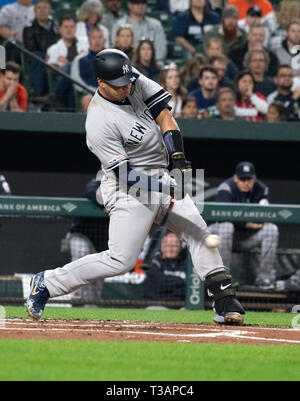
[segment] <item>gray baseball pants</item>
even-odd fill
[[[162,219],[170,203],[170,196],[163,194],[153,193],[151,204],[145,204],[133,196],[121,191],[116,192],[116,183],[114,174],[108,174],[102,178],[101,192],[106,210],[110,217],[108,250],[95,254],[89,255],[58,268],[45,271],[45,284],[51,297],[64,295],[98,279],[120,275],[129,271],[135,266],[138,256],[142,249],[148,234],[154,222],[158,224]],[[212,272],[225,270],[221,256],[216,248],[207,248],[202,240],[209,234],[207,226],[188,194],[183,200],[176,201],[168,219],[168,228],[177,234],[179,238],[185,242],[190,252],[195,269],[202,280]],[[165,171],[162,180],[167,183],[171,179]],[[156,174],[157,178],[162,170],[157,170]]]

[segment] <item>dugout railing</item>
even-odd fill
[[[79,198],[60,198],[4,196],[0,198],[0,304],[9,303],[22,304],[27,296],[30,276],[39,271],[65,265],[70,261],[70,254],[64,251],[62,246],[74,218],[89,218],[97,226],[100,245],[97,249],[106,249],[108,225],[109,221],[107,214],[96,205],[88,200]],[[206,202],[202,215],[209,225],[215,222],[243,222],[272,223],[277,225],[279,230],[279,241],[275,268],[278,279],[286,279],[298,271],[300,258],[300,205],[277,205],[263,206],[244,204],[229,204]],[[132,272],[112,279],[106,279],[102,292],[98,299],[92,303],[101,306],[121,306],[132,307],[163,306],[175,308],[200,309],[212,306],[206,296],[203,285],[193,269],[190,256],[187,251],[186,260],[187,276],[185,298],[177,301],[165,299],[151,300],[144,299],[142,288],[146,274]],[[260,249],[255,248],[248,252],[242,250],[234,246],[233,251],[231,270],[234,279],[238,284],[236,291],[246,308],[253,310],[289,310],[300,301],[300,286],[299,291],[262,291],[255,286],[253,280],[255,269],[259,263]],[[52,300],[53,302],[74,305],[89,304],[89,300],[80,300],[67,296]]]

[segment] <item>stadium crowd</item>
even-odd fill
[[[97,85],[92,66],[94,55],[105,48],[111,47],[124,51],[137,69],[150,78],[158,82],[172,94],[173,115],[177,118],[217,118],[223,120],[242,120],[256,122],[298,121],[300,117],[300,66],[298,62],[300,50],[300,2],[296,0],[196,0],[87,0],[83,1],[31,0],[1,0],[0,5],[0,38],[6,49],[7,69],[2,71],[0,77],[0,109],[15,111],[44,111],[48,110],[85,112]],[[14,43],[23,47],[35,57],[23,53]],[[59,75],[57,69],[71,77],[73,81]],[[39,59],[53,66],[54,70],[48,69]]]

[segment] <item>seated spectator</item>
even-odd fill
[[[25,27],[29,26],[34,19],[34,8],[32,4],[32,0],[19,0],[12,4],[8,4],[0,9],[0,38],[7,39],[16,39],[18,42],[23,43],[23,31]],[[5,47],[6,47],[6,61],[15,61],[19,64],[21,64],[21,58],[19,52],[12,44],[8,42]]]
[[[1,8],[0,13],[0,36],[5,39],[16,38],[19,42],[23,42],[23,31],[25,27],[29,26],[35,17],[34,12],[34,8],[32,4],[32,0],[19,0],[15,3],[9,4]]]
[[[217,38],[223,40],[223,47],[225,51],[225,54],[228,54],[231,48],[237,44],[241,46],[242,44],[246,43],[247,39],[247,35],[243,30],[238,27],[238,11],[236,7],[232,6],[228,6],[224,8],[222,15],[222,23],[214,27],[206,34],[204,38],[204,42],[208,41],[211,38]]]
[[[186,11],[178,14],[173,25],[173,40],[178,44],[184,47],[192,54],[194,54],[198,45],[204,42],[204,35],[220,22],[219,16],[209,10],[208,0],[191,0],[189,9]]]
[[[277,25],[276,15],[275,13],[272,4],[269,0],[228,0],[227,5],[235,5],[239,12],[239,20],[244,20],[246,17],[248,9],[255,6],[259,7],[262,11],[262,22],[264,26],[268,29],[271,35],[276,29]]]
[[[293,84],[293,70],[291,66],[287,64],[288,65],[282,65],[279,67],[277,75],[274,79],[276,86],[276,90],[270,94],[267,98],[268,103],[270,104],[276,101],[283,103],[285,108],[286,113],[286,117],[288,121],[295,121],[300,120],[300,92],[298,91],[293,92],[292,88]]]
[[[158,81],[161,69],[156,62],[155,49],[153,42],[147,39],[140,41],[140,42],[137,48],[135,57],[134,66],[136,68],[143,74],[154,81]]]
[[[218,91],[216,102],[216,113],[215,117],[216,119],[220,119],[224,121],[233,121],[237,119],[235,115],[236,96],[233,90],[229,88],[223,88]]]
[[[167,41],[163,26],[160,21],[154,18],[150,17],[146,15],[147,11],[147,0],[128,0],[128,4],[129,14],[121,18],[114,26],[112,32],[112,40],[114,43],[115,39],[116,33],[119,27],[125,25],[131,25],[133,29],[134,33],[135,43],[135,47],[137,47],[141,39],[150,39],[154,44],[156,55],[157,61],[164,61],[166,57],[167,53]]]
[[[217,72],[218,76],[218,89],[220,89],[224,87],[228,87],[232,85],[232,80],[229,79],[226,75],[228,63],[228,58],[224,55],[216,55],[218,56],[214,56],[209,59],[209,65],[213,67]]]
[[[61,18],[59,25],[59,32],[61,36],[61,39],[47,49],[47,54],[46,59],[48,63],[56,66],[62,68],[67,65],[68,62],[72,62],[77,55],[88,50],[88,45],[85,41],[81,41],[76,38],[76,22],[74,18],[70,16],[65,16]]]
[[[176,15],[177,13],[182,12],[188,10],[189,6],[190,0],[157,0],[156,3],[155,9],[161,11],[162,11]]]
[[[209,112],[215,110],[216,97],[218,85],[218,75],[216,70],[213,67],[207,66],[200,71],[198,82],[199,86],[198,89],[192,91],[187,95],[197,98],[198,109],[202,116],[202,118],[209,118]]]
[[[207,65],[207,60],[205,56],[199,53],[195,53],[193,57],[183,66],[179,69],[179,73],[182,84],[187,88],[188,92],[198,88],[198,80],[199,74],[202,68],[206,65]]]
[[[88,35],[89,49],[88,53],[84,53],[77,56],[74,60],[71,67],[71,78],[80,83],[84,85],[94,92],[97,90],[98,86],[93,67],[93,63],[94,59],[98,52],[104,50],[105,40],[104,33],[101,28],[97,27],[90,30]],[[84,95],[81,100],[82,110],[83,113],[86,113],[87,109],[87,105],[92,98],[92,94]],[[75,90],[83,95],[84,91],[81,87],[75,86]],[[68,84],[72,85],[71,83]]]
[[[250,29],[253,25],[257,25],[262,24],[262,11],[259,7],[255,6],[249,8],[247,12],[246,17],[244,20],[239,20],[238,25],[240,28],[248,34],[250,30]],[[268,47],[268,46],[270,39],[270,34],[269,29],[265,27],[265,37],[264,44],[263,42],[264,47]]]
[[[276,55],[278,59],[280,64],[287,64],[292,65],[292,60],[294,56],[298,54],[293,52],[293,49],[300,44],[300,19],[294,19],[289,25],[287,29],[287,34],[285,39],[281,43],[281,45],[273,50]],[[298,69],[294,69],[293,72],[295,76],[298,74]],[[299,55],[299,48],[298,50]]]
[[[96,218],[85,218],[79,217],[73,219],[70,229],[62,243],[62,250],[70,252],[71,262],[79,259],[87,255],[104,251],[106,246],[100,239],[107,236],[102,234],[107,230],[107,222],[102,219]],[[100,279],[94,283],[89,284],[77,290],[72,293],[72,299],[78,303],[89,304],[94,304],[100,300],[104,283],[104,279]],[[84,197],[90,200],[101,209],[104,209],[97,201],[101,195],[99,191],[100,181],[93,179],[86,184],[84,193]]]
[[[258,50],[263,49],[268,54],[270,61],[267,72],[267,75],[271,77],[275,76],[277,71],[278,65],[278,60],[276,55],[271,51],[263,46],[265,39],[265,29],[263,25],[259,24],[260,25],[253,25],[251,26],[247,37],[248,41],[244,44],[240,46],[236,46],[231,49],[228,56],[236,65],[240,70],[244,68],[244,64],[243,64],[245,56],[249,51],[254,50]]]
[[[9,185],[6,179],[3,175],[0,175],[0,196],[11,195],[11,190]]]
[[[116,33],[115,42],[113,47],[124,52],[129,58],[131,61],[133,58],[135,50],[134,45],[135,41],[134,40],[134,33],[132,27],[129,25],[125,26],[120,26],[117,31]]]
[[[111,34],[113,27],[123,15],[122,6],[122,0],[104,0],[104,11],[102,19],[102,23],[108,30],[110,34],[110,42],[113,43],[111,36]]]
[[[254,223],[252,221],[235,223],[229,222],[216,223],[209,227],[211,233],[219,235],[220,239],[219,251],[223,259],[224,264],[230,271],[233,246],[234,241],[241,251],[248,251],[259,246],[261,247],[261,254],[260,263],[256,271],[256,276],[255,283],[259,288],[267,290],[275,288],[276,275],[275,274],[275,264],[279,233],[278,228],[275,224],[267,223]],[[269,204],[269,189],[263,182],[257,179],[254,165],[248,161],[239,163],[236,167],[234,175],[222,183],[219,187],[217,192],[216,201],[226,203],[241,203],[267,205]]]
[[[181,83],[178,71],[176,65],[166,66],[161,72],[159,77],[158,82],[165,90],[171,94],[171,99],[168,103],[172,108],[171,112],[174,117],[180,116],[182,109],[182,105],[183,101],[187,94],[186,90]]]
[[[37,0],[37,1],[34,7],[35,17],[30,27],[25,27],[23,34],[24,40],[24,45],[26,49],[32,52],[40,58],[45,59],[47,50],[52,44],[56,43],[59,39],[58,27],[51,17],[51,7],[48,0]],[[48,75],[45,66],[39,62],[31,58],[30,63],[30,78],[34,96],[43,96],[47,94],[49,90],[48,83]]]
[[[241,71],[237,76],[234,82],[234,87],[236,95],[237,100],[236,105],[236,116],[244,118],[248,121],[257,122],[263,121],[268,109],[268,104],[265,97],[260,93],[255,93],[254,91],[255,83],[253,75],[249,71]]]
[[[275,86],[273,78],[266,75],[268,70],[268,66],[270,61],[267,51],[266,53],[262,48],[258,50],[250,50],[245,56],[244,63],[244,67],[251,72],[254,78],[255,84],[254,91],[262,94],[266,97],[275,90]]]
[[[269,106],[268,111],[266,117],[267,122],[272,123],[280,122],[285,121],[287,120],[286,115],[286,110],[284,104],[278,101],[273,101]]]
[[[6,69],[0,73],[0,111],[24,112],[27,111],[28,95],[26,89],[19,83],[21,72],[21,66],[12,61],[6,63]]]
[[[272,51],[275,48],[280,47],[282,42],[286,37],[288,28],[291,22],[295,19],[300,19],[300,2],[297,0],[282,0],[279,4],[276,13],[277,18],[278,26],[271,39],[270,40],[270,47]]]
[[[184,301],[185,297],[186,273],[186,268],[185,259],[180,255],[182,248],[179,239],[175,234],[169,233],[162,239],[161,250],[153,259],[148,271],[146,271],[146,278],[143,284],[144,298],[151,300],[176,301]]]
[[[79,42],[86,43],[88,46],[88,34],[91,29],[97,27],[101,28],[103,32],[105,40],[105,48],[110,48],[110,34],[107,28],[101,23],[104,11],[103,3],[98,0],[87,0],[82,3],[81,7],[77,10],[77,19],[78,21],[76,25],[76,36]]]
[[[198,111],[198,107],[197,100],[194,98],[192,97],[188,97],[184,99],[182,105],[182,109],[180,117],[181,118],[185,119],[189,119],[194,118],[192,119],[197,119],[201,118],[201,116]]]
[[[216,56],[224,56],[225,52],[223,44],[223,40],[220,38],[213,37],[204,42],[204,49],[205,55],[209,58]],[[234,62],[228,58],[226,77],[232,81],[235,77],[238,71],[238,69]]]

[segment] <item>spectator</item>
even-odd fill
[[[157,0],[156,3],[156,10],[158,10],[173,14],[175,15],[181,12],[185,11],[189,9],[190,0]]]
[[[12,4],[8,4],[0,9],[0,38],[7,39],[16,39],[18,42],[23,43],[23,32],[24,28],[30,25],[34,18],[34,9],[32,5],[32,0],[19,0]],[[21,59],[19,51],[9,42],[5,45],[6,51],[6,61],[14,61],[21,65]]]
[[[229,53],[229,58],[235,63],[239,70],[243,69],[244,67],[243,61],[247,53],[252,50],[258,50],[262,49],[267,52],[270,60],[269,66],[266,74],[272,77],[276,75],[278,64],[278,60],[276,55],[271,51],[263,46],[265,39],[265,29],[263,25],[259,24],[259,25],[251,25],[247,38],[248,38],[248,42],[240,46],[233,47]]]
[[[186,87],[189,92],[193,90],[198,88],[198,80],[199,74],[202,68],[207,64],[207,60],[205,56],[199,53],[195,53],[193,57],[183,66],[179,69],[179,73],[182,84]]]
[[[61,39],[47,49],[47,62],[62,68],[67,65],[68,62],[72,62],[77,55],[88,50],[88,45],[85,41],[81,41],[76,38],[76,22],[74,18],[70,16],[65,16],[61,18],[59,25],[59,30],[61,37]]]
[[[268,123],[274,123],[279,122],[286,121],[286,110],[284,104],[278,101],[273,101],[269,106],[266,118]]]
[[[93,65],[93,61],[97,53],[104,49],[105,41],[106,40],[103,32],[101,28],[95,27],[90,30],[88,35],[89,47],[89,52],[78,55],[74,60],[71,67],[71,78],[84,85],[94,92],[98,89],[98,84],[94,72]],[[88,94],[83,96],[81,100],[82,112],[86,114],[87,106],[92,98],[92,95]],[[76,92],[84,93],[84,90],[82,88],[75,86]]]
[[[213,37],[204,42],[204,49],[205,55],[209,58],[216,56],[224,56],[225,52],[223,44],[223,40],[221,38]],[[234,62],[228,58],[228,62],[227,66],[226,77],[232,81],[235,77],[238,71],[238,69]]]
[[[245,19],[238,22],[238,26],[244,31],[248,34],[250,30],[250,28],[254,25],[258,25],[262,24],[262,11],[259,7],[255,6],[248,8],[248,10]],[[263,42],[264,47],[268,47],[269,42],[270,38],[270,34],[269,30],[265,27],[264,26],[265,33],[265,37],[264,44]]]
[[[201,118],[201,116],[198,111],[198,106],[197,101],[195,98],[191,97],[187,97],[183,100],[182,107],[182,111],[180,117],[181,118],[185,119],[189,119],[194,118],[192,119],[197,119]]]
[[[252,74],[255,82],[255,86],[254,91],[262,93],[266,97],[275,90],[275,85],[273,79],[266,75],[270,61],[267,51],[266,53],[263,49],[257,50],[253,49],[248,52],[245,56],[244,63],[245,68],[249,70]]]
[[[276,15],[273,8],[272,3],[268,0],[228,0],[227,5],[235,5],[239,12],[239,20],[244,20],[246,17],[248,9],[255,6],[259,7],[262,11],[262,22],[264,26],[268,29],[271,35],[277,28],[277,24]]]
[[[16,38],[18,41],[23,42],[23,31],[25,27],[29,26],[35,17],[34,12],[34,8],[32,4],[32,0],[19,0],[15,3],[6,5],[0,11],[0,36],[5,39]]]
[[[211,57],[209,60],[209,65],[210,65],[217,71],[218,77],[218,89],[231,86],[232,82],[226,75],[228,63],[228,58],[224,55],[218,55]]]
[[[173,40],[178,44],[184,47],[192,54],[194,54],[198,45],[204,42],[204,35],[220,22],[219,16],[209,10],[208,0],[191,0],[189,9],[186,11],[178,14],[173,25]]]
[[[112,32],[112,40],[114,41],[119,26],[128,25],[128,24],[132,26],[134,32],[135,44],[136,48],[141,40],[146,38],[152,40],[154,44],[156,55],[157,61],[164,61],[166,57],[167,53],[167,42],[165,33],[162,25],[160,21],[156,19],[147,16],[147,0],[128,0],[128,4],[129,14],[120,19],[114,26]]]
[[[279,4],[278,9],[276,13],[277,16],[278,26],[271,39],[270,40],[270,47],[272,50],[277,47],[280,47],[282,42],[286,37],[287,31],[290,24],[294,19],[300,19],[300,2],[297,0],[282,0]]]
[[[300,44],[300,19],[294,19],[289,25],[287,29],[287,36],[282,42],[280,46],[274,49],[274,53],[276,54],[280,64],[287,64],[292,65],[292,59],[297,53],[297,48],[294,54],[293,49]],[[298,75],[298,68],[293,70],[294,75]],[[299,48],[298,53],[299,55]]]
[[[146,278],[144,282],[144,298],[151,300],[176,301],[184,301],[185,297],[186,267],[184,258],[180,255],[182,248],[178,238],[174,233],[169,233],[162,239],[161,250],[153,259],[148,271],[146,273]]]
[[[221,240],[218,248],[223,259],[224,265],[230,270],[233,245],[233,241],[238,244],[241,251],[248,251],[259,246],[261,247],[261,254],[260,263],[257,269],[256,274],[255,284],[262,289],[268,290],[275,288],[276,275],[274,270],[279,233],[278,228],[275,224],[267,223],[255,223],[251,222],[242,222],[234,223],[230,222],[216,223],[210,227],[210,232],[219,235]],[[235,174],[220,185],[217,192],[216,201],[226,203],[241,203],[267,205],[269,204],[269,189],[263,182],[257,179],[254,165],[246,161],[238,164],[235,169]]]
[[[2,111],[23,112],[27,111],[28,97],[26,89],[19,83],[21,72],[21,68],[16,62],[11,61],[6,63],[6,69],[0,75],[0,110]]]
[[[81,217],[73,219],[71,227],[66,237],[63,241],[62,246],[63,251],[70,251],[71,261],[77,260],[87,255],[99,252],[105,250],[105,242],[100,240],[107,237],[104,232],[107,230],[107,223],[103,219],[95,218],[82,218]],[[105,280],[101,279],[93,283],[87,285],[72,293],[72,299],[78,302],[77,304],[81,302],[84,304],[93,304],[100,300],[104,282]],[[103,207],[98,203],[97,199],[101,200],[101,195],[99,191],[100,181],[93,179],[86,184],[84,193],[84,197],[88,199],[98,206],[102,211]]]
[[[254,93],[255,82],[253,76],[250,71],[241,71],[237,76],[234,82],[234,87],[237,99],[236,106],[236,116],[244,118],[248,121],[257,122],[263,121],[268,109],[268,105],[266,100],[264,96],[260,93]]]
[[[111,36],[111,34],[113,27],[123,15],[122,6],[122,0],[104,0],[104,11],[102,21],[101,21],[103,25],[107,28],[110,33],[110,42],[113,42]]]
[[[277,75],[275,78],[276,90],[270,94],[267,98],[269,104],[273,103],[274,101],[278,101],[284,104],[285,109],[286,113],[286,117],[288,121],[295,121],[300,120],[300,92],[298,91],[293,92],[292,88],[293,84],[293,71],[291,66],[282,64],[279,68]]]
[[[129,58],[131,60],[133,59],[135,50],[134,45],[134,33],[132,28],[129,24],[124,26],[120,26],[117,31],[116,33],[115,42],[113,47],[124,52]]]
[[[236,96],[233,90],[229,88],[223,88],[218,91],[216,102],[216,106],[217,110],[215,117],[215,118],[220,119],[224,121],[232,121],[236,120],[235,114],[235,110]]]
[[[6,179],[3,175],[0,175],[0,196],[11,195],[11,190],[9,185]]]
[[[151,40],[145,39],[140,42],[136,50],[136,55],[134,65],[135,69],[136,68],[143,74],[154,81],[158,81],[161,69],[156,62],[155,49],[153,42]]]
[[[232,6],[228,6],[223,9],[222,15],[222,23],[214,27],[205,35],[204,40],[206,42],[212,37],[221,39],[223,42],[223,47],[227,55],[231,48],[236,45],[241,45],[247,42],[247,35],[243,30],[238,27],[238,11],[236,7]]]
[[[30,27],[25,27],[23,34],[24,40],[24,45],[26,49],[32,52],[40,58],[45,59],[47,50],[52,44],[56,43],[59,39],[58,27],[51,17],[51,7],[48,0],[38,0],[34,7],[35,17]],[[43,96],[47,94],[49,90],[48,83],[48,75],[45,66],[32,58],[30,61],[30,78],[34,96]]]
[[[86,43],[88,46],[88,34],[91,29],[97,27],[101,28],[103,32],[105,40],[105,48],[110,48],[110,34],[107,28],[101,23],[104,11],[104,8],[101,1],[97,0],[85,0],[77,12],[77,19],[78,21],[76,25],[76,36],[79,42]]]
[[[167,66],[161,71],[158,82],[165,90],[171,94],[171,100],[168,102],[170,107],[172,107],[171,113],[176,117],[180,116],[182,109],[182,105],[183,101],[187,94],[186,90],[183,86],[180,81],[179,73],[175,64],[173,65]]]
[[[198,89],[194,90],[188,94],[194,97],[197,99],[198,109],[201,114],[203,118],[209,117],[209,112],[213,112],[215,110],[216,96],[218,84],[218,75],[216,70],[213,67],[207,66],[200,71],[198,83],[199,85]]]

